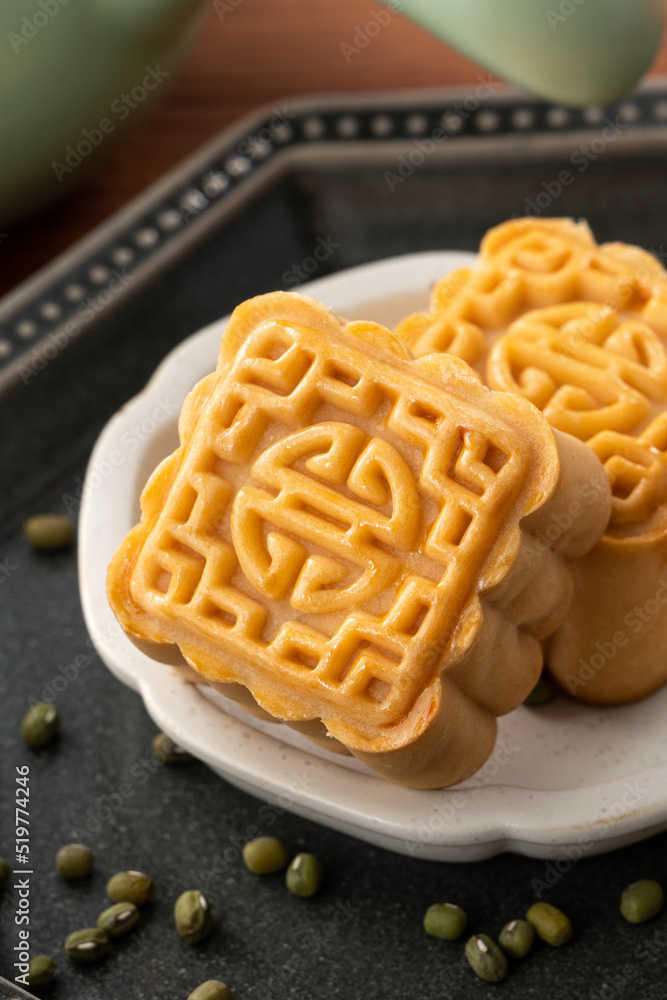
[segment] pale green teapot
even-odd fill
[[[576,106],[606,103],[626,94],[648,68],[659,46],[663,20],[663,0],[383,0],[392,11],[405,15],[498,75],[548,100]]]
[[[136,126],[153,104],[165,94],[194,37],[205,0],[0,0],[0,228],[60,195],[80,181],[128,130]]]

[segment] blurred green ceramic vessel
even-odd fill
[[[203,0],[0,0],[0,226],[4,226],[64,194],[83,179],[128,131],[138,123],[166,93],[196,33],[205,5]]]
[[[659,45],[663,20],[663,0],[383,0],[389,8],[410,18],[496,74],[548,100],[575,106],[606,103],[626,94],[649,67]]]

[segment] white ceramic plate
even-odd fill
[[[256,720],[208,688],[187,683],[171,667],[146,656],[125,636],[112,615],[105,596],[106,566],[127,532],[139,517],[139,494],[150,472],[177,444],[176,423],[181,404],[192,385],[214,368],[224,319],[187,339],[166,357],[144,391],[124,407],[106,426],[91,456],[84,489],[79,533],[81,594],[86,621],[100,655],[118,678],[139,692],[156,724],[227,780],[253,794],[289,810],[384,847],[410,855],[450,861],[478,860],[508,849],[534,857],[574,859],[627,844],[667,827],[667,687],[641,704],[599,710],[560,699],[538,709],[521,708],[502,719],[496,751],[479,773],[457,787],[438,791],[417,791],[389,785],[357,762],[317,748],[285,726]],[[393,326],[400,317],[427,304],[430,284],[450,269],[470,264],[473,255],[443,252],[409,255],[360,267],[302,286],[301,290],[323,301],[346,318],[368,318]]]

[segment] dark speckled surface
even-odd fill
[[[473,865],[436,864],[394,855],[277,810],[259,813],[261,803],[224,782],[201,764],[178,768],[154,765],[150,744],[155,728],[138,697],[109,674],[89,644],[78,597],[75,549],[47,557],[30,552],[17,527],[21,517],[36,510],[63,511],[63,493],[74,494],[87,454],[102,424],[119,404],[139,389],[169,347],[249,295],[279,285],[285,269],[308,254],[318,234],[331,234],[342,245],[326,265],[329,270],[403,250],[473,246],[486,227],[513,212],[555,165],[538,164],[520,175],[488,166],[454,175],[424,174],[390,200],[379,177],[368,173],[307,176],[282,185],[115,316],[101,323],[28,385],[1,400],[4,535],[0,535],[0,560],[6,568],[0,588],[0,853],[12,860],[14,768],[28,764],[31,783],[31,946],[34,954],[48,952],[59,962],[58,986],[47,995],[63,1000],[182,1000],[204,978],[222,978],[237,999],[304,998],[462,1000],[495,992],[507,998],[664,1000],[666,994],[667,912],[642,928],[624,924],[617,910],[621,887],[645,875],[667,881],[667,834],[605,856],[584,859],[562,873],[543,896],[573,916],[575,939],[560,950],[540,944],[526,961],[513,964],[507,981],[498,987],[482,983],[461,963],[462,945],[427,938],[420,925],[425,908],[436,900],[455,900],[469,912],[470,929],[497,934],[504,922],[523,913],[535,899],[531,879],[545,879],[545,862],[507,855]],[[657,248],[661,242],[664,164],[652,159],[633,175],[626,164],[604,165],[564,195],[557,211],[585,213],[588,193],[593,223],[601,236],[635,240]],[[105,879],[124,866],[145,869],[156,879],[156,893],[133,937],[117,943],[108,962],[98,968],[70,964],[61,945],[67,932],[93,923],[105,904]],[[322,857],[327,873],[322,892],[308,901],[290,896],[280,876],[252,877],[240,861],[240,849],[252,825],[281,836],[292,851],[308,849]],[[172,926],[172,902],[182,890],[197,887],[211,896],[216,931],[198,948],[181,943]],[[44,685],[51,685],[63,718],[62,738],[50,749],[29,751],[17,732],[30,698],[41,698]],[[62,882],[55,873],[54,858],[58,846],[77,838],[89,844],[97,856],[93,876],[75,885]],[[9,891],[0,902],[0,973],[13,979],[16,896]],[[456,196],[457,185],[468,193],[468,210]],[[633,203],[627,192],[633,183],[639,192]]]

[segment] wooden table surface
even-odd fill
[[[373,11],[382,9],[367,0],[242,0],[221,17],[212,1],[206,23],[175,85],[155,114],[107,161],[102,170],[63,203],[12,229],[5,244],[0,282],[1,296],[70,245],[222,128],[259,105],[293,95],[317,92],[460,85],[477,81],[482,69],[398,14],[360,53],[346,56],[340,45],[352,43],[356,29],[367,23]],[[654,64],[653,72],[667,72],[667,38]]]

